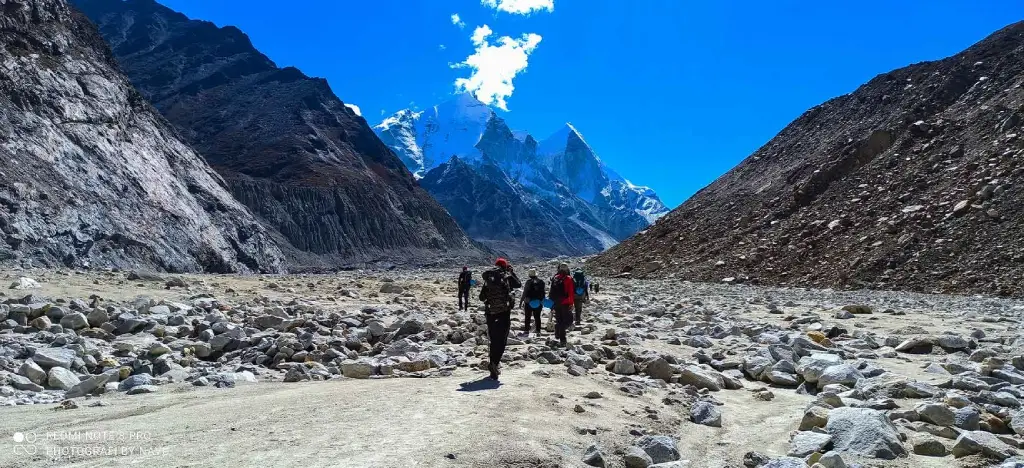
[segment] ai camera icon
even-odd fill
[[[25,440],[25,436],[22,432],[17,432],[13,434],[13,439],[15,443],[23,443]]]

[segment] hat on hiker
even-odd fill
[[[528,276],[531,277],[536,277],[537,275],[537,273],[535,269],[532,269],[528,270]]]
[[[496,266],[504,268],[508,268],[510,265],[508,261],[504,258],[498,258],[495,263]]]

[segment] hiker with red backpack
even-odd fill
[[[488,336],[490,342],[488,370],[492,379],[498,380],[500,361],[507,345],[507,340],[511,325],[511,312],[514,307],[514,299],[511,291],[523,287],[510,264],[505,258],[498,258],[495,264],[495,268],[482,273],[483,285],[478,299],[484,301]]]
[[[575,287],[573,280],[571,276],[568,264],[564,263],[559,263],[556,275],[551,279],[549,293],[549,299],[552,301],[556,324],[555,336],[563,347],[567,346],[567,332],[573,325],[573,318]]]

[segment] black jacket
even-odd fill
[[[469,289],[471,282],[471,271],[462,271],[459,276],[458,281],[458,285],[460,289]]]
[[[546,297],[546,291],[545,282],[538,278],[530,278],[526,283],[524,287],[523,296],[524,300],[531,300],[535,299],[542,300]]]

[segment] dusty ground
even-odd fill
[[[486,373],[462,366],[446,377],[356,380],[343,378],[322,382],[244,384],[232,389],[198,388],[185,383],[168,385],[156,394],[128,396],[120,392],[82,400],[79,410],[56,411],[52,404],[0,408],[0,466],[204,466],[489,467],[580,466],[583,449],[596,442],[615,454],[643,433],[674,435],[683,458],[695,467],[741,467],[743,454],[752,450],[775,456],[786,455],[790,437],[812,397],[774,387],[775,399],[767,402],[753,398],[750,390],[767,384],[745,381],[745,389],[713,393],[724,404],[722,429],[690,423],[684,408],[663,402],[669,389],[656,389],[634,398],[618,390],[619,377],[600,368],[581,378],[568,375],[565,367],[520,360],[506,367],[499,386],[484,378]],[[660,283],[605,280],[592,305],[598,310],[622,309],[616,321],[598,324],[598,329],[627,327],[625,320],[649,306],[699,303],[724,315],[784,325],[796,315],[814,311],[831,323],[828,312],[845,303],[873,303],[878,310],[894,306],[907,315],[875,314],[841,322],[855,334],[860,330],[889,335],[913,325],[931,332],[984,330],[988,335],[1018,333],[1020,304],[1010,301],[963,297],[770,289],[682,283]],[[86,298],[94,294],[110,301],[129,301],[139,295],[178,302],[204,294],[237,299],[260,296],[288,301],[296,297],[336,310],[397,304],[431,310],[438,314],[454,313],[454,290],[445,273],[429,271],[274,277],[188,276],[189,290],[163,288],[161,284],[123,280],[123,274],[61,274],[53,272],[28,272],[43,284],[32,293],[50,297]],[[924,363],[940,360],[942,355],[902,355],[874,361],[881,367],[925,382],[938,383],[943,377],[921,371]],[[950,466],[954,459],[915,456],[886,464],[893,466]],[[644,347],[688,358],[697,349],[650,339]],[[385,276],[414,292],[407,297],[376,293]],[[783,314],[769,314],[767,303],[784,303]],[[105,434],[113,440],[67,440],[68,435],[86,438]],[[349,288],[364,292],[356,299],[339,292]],[[583,398],[590,391],[601,392],[602,399]],[[35,439],[15,441],[16,432]],[[102,446],[104,453],[85,452]],[[637,294],[650,296],[637,304]],[[550,378],[534,373],[546,369]],[[28,274],[12,271],[10,278]],[[89,406],[99,400],[106,406]]]

